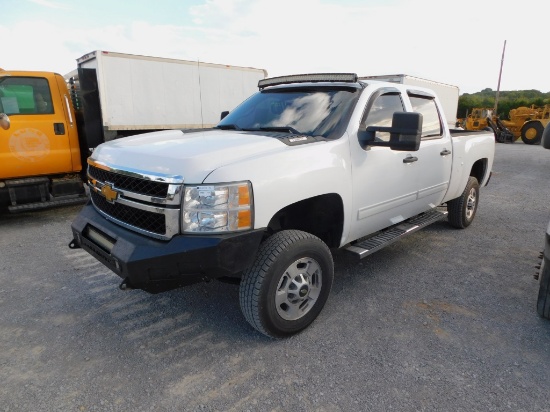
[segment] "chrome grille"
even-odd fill
[[[94,205],[102,212],[119,221],[143,230],[161,235],[165,235],[166,231],[166,222],[165,215],[138,209],[122,204],[110,203],[106,201],[104,197],[94,191],[91,191],[91,197]]]
[[[93,178],[103,182],[108,182],[120,189],[155,197],[165,198],[167,196],[169,184],[165,183],[151,181],[129,176],[119,174],[109,171],[103,170],[89,164],[88,170],[88,174]]]
[[[93,205],[100,213],[114,222],[129,229],[151,237],[167,240],[180,232],[180,222],[183,181],[183,177],[173,175],[151,174],[140,170],[116,168],[104,163],[88,158],[88,181]]]

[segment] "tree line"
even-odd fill
[[[550,92],[544,93],[537,90],[523,90],[521,91],[500,91],[499,94],[497,113],[500,118],[505,120],[509,120],[509,111],[518,107],[529,107],[533,106],[540,107],[550,103]],[[493,108],[495,104],[496,92],[489,87],[479,92],[470,94],[466,93],[462,94],[459,98],[457,114],[457,118],[464,118],[471,112],[473,108]]]

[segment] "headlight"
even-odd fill
[[[252,229],[252,191],[250,182],[243,182],[234,184],[185,186],[184,200],[182,212],[182,232],[229,232]]]

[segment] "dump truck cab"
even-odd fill
[[[22,207],[26,210],[33,204],[44,204],[52,205],[51,198],[82,194],[84,189],[78,175],[82,168],[78,134],[73,107],[64,78],[57,73],[43,72],[9,71],[0,70],[0,111],[7,126],[0,129],[0,205],[14,211]],[[64,203],[67,199],[58,198]]]

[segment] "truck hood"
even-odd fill
[[[184,133],[180,130],[167,130],[118,139],[99,145],[92,153],[92,159],[117,169],[169,176],[182,176],[187,183],[201,183],[209,173],[220,167],[252,157],[289,149],[286,145],[277,139],[269,136],[247,132],[216,130]]]

